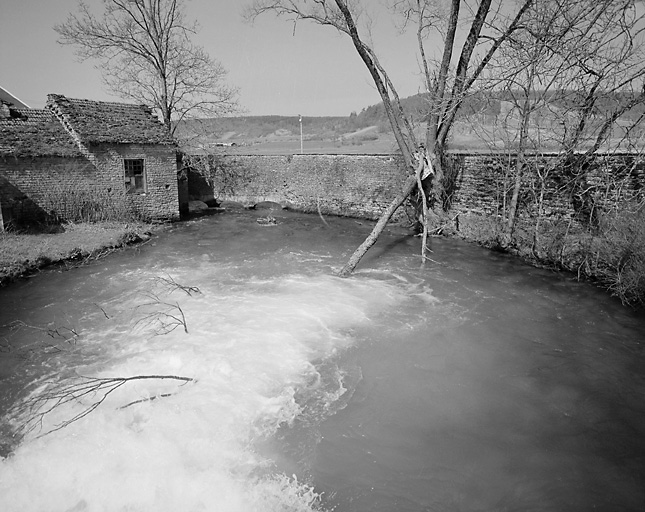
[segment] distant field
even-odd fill
[[[341,142],[330,140],[303,140],[302,149],[302,154],[392,154],[398,150],[394,141],[393,137],[384,137],[376,140],[372,140],[363,142],[351,143]],[[256,141],[235,146],[227,149],[228,152],[240,154],[264,154],[269,155],[292,154],[297,154],[301,153],[301,147],[300,140],[284,140],[275,139],[268,141]]]
[[[220,151],[237,154],[285,155],[302,153],[307,154],[391,154],[400,151],[392,133],[382,126],[350,127],[339,118],[308,118],[303,124],[302,149],[298,118],[270,117],[212,120],[211,125],[203,123],[190,125],[191,129],[184,132],[197,150]],[[516,147],[516,133],[495,129],[491,126],[462,121],[455,123],[448,145],[449,149],[475,152],[498,151]],[[541,134],[531,132],[535,140],[542,139],[541,151],[557,151],[559,147],[554,133]],[[620,140],[611,140],[599,150],[619,149],[630,150],[626,147],[622,149]],[[425,127],[420,124],[414,130],[418,141],[424,141]],[[550,144],[548,135],[554,138]]]
[[[304,139],[302,145],[302,153],[307,154],[391,154],[399,152],[398,146],[393,135],[389,133],[381,133],[375,134],[373,128],[352,134],[347,134],[337,140],[310,140]],[[236,146],[228,147],[225,151],[238,154],[264,154],[268,155],[297,154],[301,152],[300,139],[292,135],[281,137],[263,137],[248,141],[236,140]],[[454,137],[451,145],[454,149],[480,151],[490,149],[483,141],[473,136],[459,134]],[[365,134],[370,134],[369,138]]]

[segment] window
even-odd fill
[[[141,194],[146,192],[146,188],[144,166],[144,159],[124,159],[124,169],[126,193],[133,194]]]

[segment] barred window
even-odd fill
[[[144,161],[143,159],[124,159],[124,172],[126,193],[140,194],[146,192]]]

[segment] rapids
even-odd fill
[[[371,223],[274,211],[277,225],[262,225],[255,221],[267,211],[231,211],[175,225],[149,243],[69,271],[52,270],[0,290],[0,455],[0,510],[4,512],[292,511],[561,510],[645,510],[645,319],[593,287],[456,240],[432,239],[431,262],[419,264],[419,239],[394,228],[380,239],[349,280],[333,276],[369,231]]]

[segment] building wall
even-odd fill
[[[9,223],[20,224],[45,221],[54,211],[64,218],[73,204],[90,197],[95,198],[97,202],[106,201],[123,208],[131,208],[147,219],[179,219],[179,208],[176,154],[173,148],[162,146],[147,147],[134,145],[107,146],[94,147],[90,160],[84,157],[47,157],[25,158],[0,157],[0,203],[5,226]],[[144,195],[125,194],[123,158],[144,158],[148,188]]]
[[[159,145],[154,146],[130,144],[109,145],[104,144],[90,147],[91,159],[98,169],[99,183],[111,190],[124,190],[124,172],[123,159],[143,159],[146,173],[146,192],[142,194],[127,194],[128,199],[146,218],[178,220],[179,216],[179,196],[177,174],[177,161],[175,147]]]
[[[51,212],[51,198],[64,190],[72,190],[77,183],[96,179],[96,169],[85,158],[48,157],[21,158],[5,157],[0,159],[0,201],[5,226],[10,223],[19,225],[34,222],[41,222],[47,219]]]

